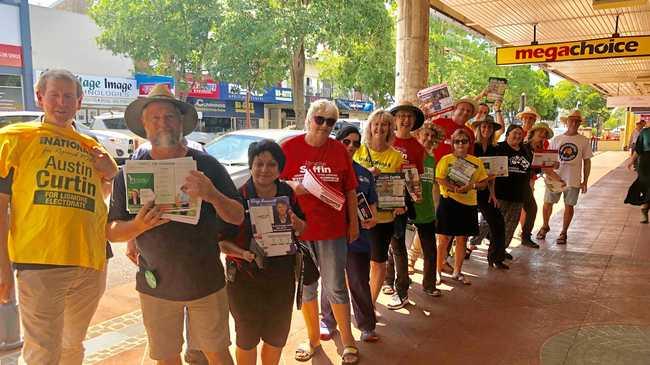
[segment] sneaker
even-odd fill
[[[395,291],[393,287],[389,285],[383,285],[381,289],[382,293],[386,295],[391,295],[395,294]]]
[[[535,242],[531,239],[530,235],[522,235],[521,240],[522,245],[532,248],[536,248],[537,249],[541,247]]]
[[[443,294],[442,293],[439,289],[433,288],[431,289],[423,289],[423,292],[428,295],[434,297],[439,297]]]
[[[377,342],[379,339],[379,337],[374,330],[370,330],[372,331],[362,331],[361,335],[360,340],[364,342]]]
[[[387,304],[387,308],[391,310],[395,310],[400,309],[404,307],[408,304],[408,295],[403,298],[399,296],[400,295],[396,293],[391,297],[391,301]]]

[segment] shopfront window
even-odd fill
[[[15,75],[0,74],[0,111],[16,111],[23,110],[24,106],[21,76]]]

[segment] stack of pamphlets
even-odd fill
[[[467,185],[471,180],[472,176],[478,167],[478,166],[465,159],[459,158],[450,166],[448,174],[448,178],[455,186],[461,187]]]
[[[508,177],[508,156],[481,156],[480,159],[483,163],[488,175],[491,175],[499,177]]]
[[[417,92],[417,96],[420,101],[420,107],[424,113],[426,118],[430,118],[439,116],[453,110],[454,102],[447,84],[437,84]]]
[[[345,198],[342,193],[330,187],[321,181],[311,168],[307,168],[305,171],[302,182],[303,187],[318,199],[339,211],[342,209],[345,202]]]
[[[422,202],[422,188],[420,176],[416,166],[410,164],[402,166],[402,171],[404,175],[405,182],[406,188],[411,198],[415,202]]]
[[[376,186],[378,197],[378,209],[385,210],[392,210],[396,208],[401,208],[405,207],[405,182],[402,173],[383,173],[376,177]]]
[[[558,180],[554,180],[547,177],[545,177],[544,180],[547,189],[551,192],[557,193],[562,192],[564,192],[567,188],[567,186],[565,182]]]
[[[489,80],[487,90],[487,100],[490,102],[494,102],[498,100],[503,100],[504,95],[507,87],[507,79],[503,78],[494,77],[490,77]]]
[[[248,204],[251,222],[254,245],[250,245],[257,256],[266,257],[280,256],[294,254],[296,250],[293,239],[293,229],[290,214],[290,204],[288,196],[283,196],[267,199],[263,198],[249,199]]]
[[[162,218],[174,221],[196,225],[200,219],[201,198],[191,199],[186,192],[185,182],[186,177],[190,175],[190,171],[196,170],[196,161],[189,157],[175,159],[159,160],[127,160],[124,169],[124,174],[126,189],[127,209],[130,214],[137,214],[142,207],[150,201],[154,201],[156,206],[160,207],[163,212]]]
[[[361,221],[365,221],[373,218],[373,214],[369,204],[363,192],[359,192],[358,194],[357,192],[358,210],[358,214],[359,218]]]
[[[533,160],[531,166],[531,167],[536,168],[559,168],[559,156],[557,150],[542,150],[544,151],[534,152]]]

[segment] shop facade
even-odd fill
[[[29,8],[27,0],[17,1],[0,0],[0,22],[2,30],[0,34],[0,111],[36,110],[32,73],[31,34],[29,24]]]

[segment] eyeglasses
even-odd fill
[[[469,140],[467,139],[460,139],[456,140],[453,140],[453,144],[460,144],[464,145],[469,143]]]
[[[341,142],[345,145],[347,146],[351,144],[351,142],[353,146],[357,148],[359,148],[361,145],[360,141],[352,141],[348,139],[342,139]]]
[[[323,125],[321,124],[326,123],[328,127],[331,127],[336,123],[337,119],[335,118],[327,118],[320,116],[314,116],[313,118],[314,122],[318,125]]]

